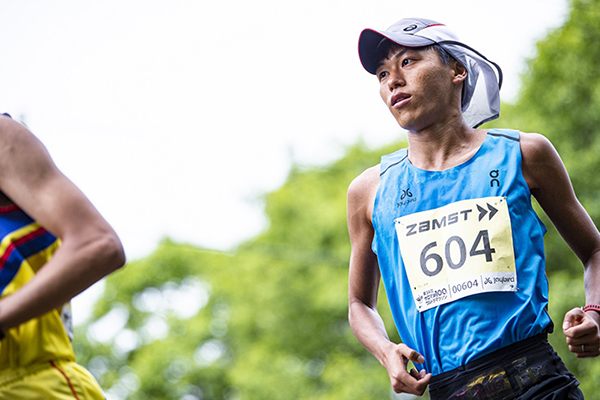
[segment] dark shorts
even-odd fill
[[[429,386],[430,399],[435,400],[507,400],[511,399],[528,400],[575,400],[584,399],[582,392],[578,389],[579,383],[573,375],[569,372],[560,358],[548,342],[546,334],[541,334],[498,350],[463,366],[433,377]]]

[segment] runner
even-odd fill
[[[365,69],[379,79],[381,97],[401,127],[407,130],[408,147],[383,157],[380,164],[365,171],[351,183],[348,194],[348,223],[352,248],[349,283],[349,320],[355,336],[387,369],[394,392],[422,395],[429,385],[431,399],[583,399],[578,383],[546,341],[554,326],[548,314],[548,292],[543,244],[544,227],[531,206],[532,193],[571,248],[583,263],[587,306],[568,311],[562,325],[570,351],[581,357],[597,357],[600,353],[599,323],[600,319],[600,234],[576,197],[562,161],[550,142],[541,135],[509,130],[475,128],[499,116],[502,73],[498,66],[458,39],[445,25],[426,19],[402,19],[384,31],[365,29],[359,37],[359,57]],[[391,343],[377,309],[377,292],[382,278],[395,322],[403,344]],[[406,370],[410,359],[417,369]]]
[[[90,373],[76,363],[70,340],[72,335],[69,300],[106,275],[123,265],[125,261],[123,249],[117,235],[78,188],[57,169],[44,147],[26,128],[3,114],[0,118],[0,371],[0,400],[31,399],[75,400],[104,399],[101,389]]]

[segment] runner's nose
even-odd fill
[[[406,82],[403,76],[400,72],[392,71],[388,80],[388,86],[390,91],[393,91],[395,88],[405,86]]]

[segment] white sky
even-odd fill
[[[130,260],[148,255],[163,236],[209,248],[227,249],[265,229],[260,195],[283,184],[292,162],[315,164],[331,161],[343,154],[343,147],[362,138],[371,147],[391,141],[402,133],[379,98],[376,80],[362,69],[357,56],[357,39],[362,28],[386,28],[400,18],[415,16],[439,20],[454,29],[463,40],[502,66],[505,76],[502,98],[509,101],[516,97],[525,59],[534,55],[534,43],[563,22],[567,12],[566,0],[449,1],[445,0],[300,0],[210,1],[198,0],[0,1],[0,110],[23,120],[46,145],[60,168],[81,188],[120,234]]]

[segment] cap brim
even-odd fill
[[[371,74],[375,74],[381,60],[378,59],[377,54],[377,48],[382,39],[386,38],[402,46],[409,47],[422,47],[431,45],[435,43],[433,40],[418,36],[393,32],[379,31],[371,29],[365,29],[360,33],[358,48],[360,61],[365,69]]]

